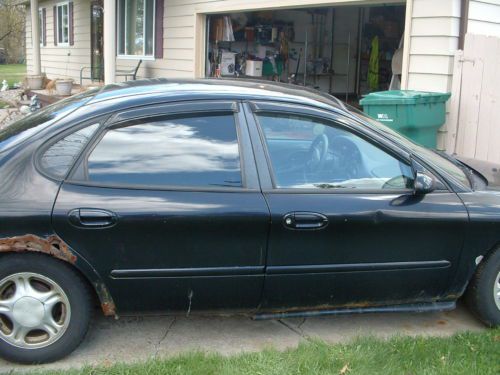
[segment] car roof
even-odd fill
[[[339,110],[346,110],[342,102],[333,96],[305,87],[268,81],[225,79],[169,79],[160,78],[156,79],[147,79],[114,84],[103,86],[86,105],[117,99],[125,99],[126,105],[134,105],[134,102],[143,102],[153,98],[157,99],[172,100],[227,99],[232,100],[263,100],[263,99],[284,101],[294,103],[307,104]]]

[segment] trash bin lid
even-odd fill
[[[360,105],[405,105],[446,102],[450,98],[451,94],[449,93],[429,92],[409,90],[391,90],[387,91],[374,92],[367,95],[360,101]]]

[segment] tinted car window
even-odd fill
[[[289,115],[266,114],[258,116],[260,125],[264,133],[277,187],[284,188],[353,189],[379,189],[383,190],[412,188],[413,183],[412,170],[410,166],[400,161],[386,152],[360,137],[328,122],[301,116]]]
[[[236,125],[232,115],[211,115],[200,117],[181,117],[164,119],[152,122],[140,123],[109,130],[95,148],[88,158],[88,179],[92,182],[118,184],[147,185],[159,186],[164,185],[241,187],[242,183]]]
[[[70,168],[74,163],[78,155],[88,142],[99,126],[99,124],[93,124],[77,131],[63,138],[52,145],[45,151],[40,159],[40,166],[49,174],[56,177],[65,177]]]
[[[0,130],[0,152],[17,144],[18,144],[32,135],[46,128],[75,110],[84,104],[96,94],[97,90],[93,89],[82,94],[76,95],[53,104],[29,115],[5,128]]]

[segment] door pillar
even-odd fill
[[[105,84],[110,84],[115,82],[116,74],[116,31],[117,33],[116,24],[116,0],[104,0],[103,13],[104,11],[103,44],[104,70],[104,78]]]
[[[41,67],[40,44],[40,33],[39,10],[39,4],[38,0],[30,0],[31,20],[31,29],[33,62],[33,75],[41,75]]]

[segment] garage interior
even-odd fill
[[[400,80],[405,20],[405,3],[400,5],[360,6],[345,6],[299,9],[284,9],[265,11],[209,15],[207,25],[206,76],[245,79],[273,80],[315,88],[334,95],[355,105],[362,96],[370,92],[400,88]]]

